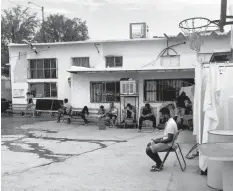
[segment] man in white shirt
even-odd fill
[[[163,108],[163,109],[161,112],[164,117],[168,118],[168,120],[165,126],[164,135],[162,138],[157,138],[159,139],[152,140],[152,142],[148,144],[146,150],[146,154],[157,164],[153,166],[152,167],[151,171],[158,171],[163,168],[161,167],[162,163],[162,162],[158,154],[158,152],[163,151],[169,148],[172,144],[173,140],[175,136],[178,131],[177,125],[173,118],[170,116],[170,112],[168,108]]]
[[[64,99],[64,104],[62,106],[58,111],[58,115],[57,122],[60,122],[61,114],[67,114],[67,116],[70,112],[72,107],[68,102],[68,99]]]
[[[110,123],[114,128],[115,126],[118,113],[118,111],[116,107],[114,106],[114,102],[111,102],[110,105],[109,109],[106,113],[106,121]]]

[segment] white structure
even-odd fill
[[[97,108],[101,105],[107,106],[108,95],[113,95],[117,101],[115,106],[119,107],[120,81],[121,78],[131,78],[139,81],[139,103],[140,107],[148,102],[153,106],[157,106],[166,101],[171,101],[182,86],[187,82],[192,84],[195,76],[194,71],[194,66],[198,61],[208,61],[213,51],[217,49],[226,49],[230,51],[230,33],[220,34],[214,32],[203,35],[204,43],[199,54],[191,50],[187,43],[174,47],[178,55],[171,51],[169,53],[174,55],[157,59],[160,52],[167,47],[167,39],[163,37],[150,39],[111,40],[101,41],[91,41],[48,43],[33,44],[36,48],[38,52],[37,54],[31,51],[27,44],[9,44],[12,84],[12,100],[13,104],[26,104],[25,96],[27,91],[33,91],[37,98],[49,99],[50,98],[61,99],[68,98],[74,108],[80,108],[86,105],[90,108]],[[169,38],[169,45],[185,42],[185,37],[181,34]],[[170,96],[165,97],[165,93]]]
[[[4,99],[12,101],[11,100],[12,96],[11,95],[11,85],[10,78],[6,77],[7,76],[1,76],[1,98],[6,98]]]

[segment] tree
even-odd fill
[[[10,43],[23,43],[22,40],[24,39],[30,41],[33,39],[38,25],[38,20],[36,16],[36,13],[30,13],[28,9],[29,8],[22,8],[21,6],[17,6],[15,7],[7,10],[3,10],[1,17],[1,60],[2,66],[9,62],[9,58],[8,45]]]
[[[88,29],[86,25],[86,21],[82,21],[82,20],[78,18],[74,18],[72,19],[68,18],[63,15],[59,14],[52,14],[54,15],[49,15],[44,22],[44,28],[45,38],[46,42],[57,42],[78,41],[82,41],[88,39]],[[39,32],[37,34],[35,38],[35,41],[39,42],[43,42],[42,33],[42,27]]]

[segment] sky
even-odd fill
[[[38,16],[41,17],[41,12],[39,8],[34,5],[28,4],[28,1],[30,1],[40,6],[44,6],[45,16],[52,13],[58,13],[65,14],[66,16],[71,18],[76,17],[86,20],[88,28],[90,39],[129,39],[129,23],[138,22],[146,22],[149,27],[149,37],[157,36],[161,36],[165,33],[169,35],[175,35],[182,31],[178,27],[179,22],[187,18],[194,17],[206,17],[210,19],[215,20],[220,18],[220,0],[5,0],[1,0],[1,9],[11,8],[17,4],[24,6],[29,7],[31,12],[38,12]],[[233,4],[233,0],[228,0],[228,5]]]

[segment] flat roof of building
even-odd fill
[[[100,40],[90,39],[83,41],[78,41],[62,42],[58,42],[40,43],[32,43],[32,45],[40,46],[63,45],[82,44],[94,44],[103,43],[126,42],[141,42],[162,40],[166,40],[167,38],[165,37],[155,36],[152,38],[148,38],[130,39],[110,39]],[[230,34],[230,31],[221,33],[222,32],[214,31],[212,32],[207,32],[200,35],[203,36],[209,36],[213,35],[218,36],[226,36]],[[181,33],[180,33],[176,35],[166,35],[171,39],[184,37],[186,36]],[[11,43],[7,46],[11,47],[24,46],[29,46],[26,43],[22,44]]]

